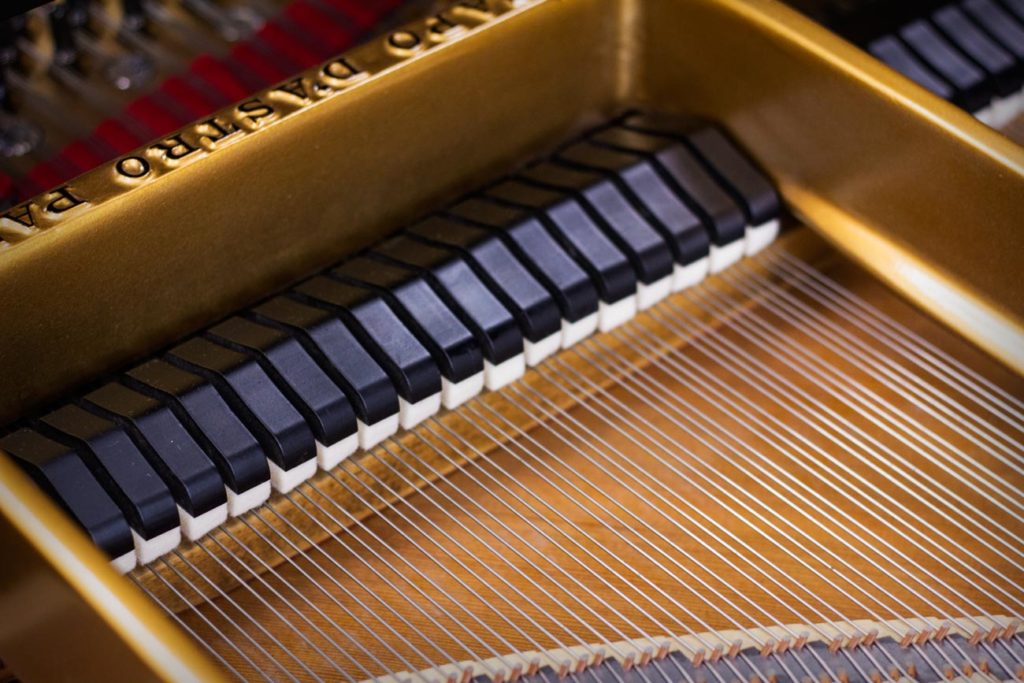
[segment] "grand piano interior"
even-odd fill
[[[450,3],[336,0],[66,0],[5,6],[0,57],[0,426],[0,680],[573,681],[707,681],[1024,680],[1024,297],[1019,282],[1024,244],[1024,4],[1017,0],[894,3],[860,0],[472,0]]]

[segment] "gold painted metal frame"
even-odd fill
[[[774,177],[792,211],[895,287],[1019,372],[1024,370],[1024,299],[1018,280],[1024,258],[1024,150],[773,0],[537,0],[514,6],[502,0],[498,6],[471,1],[398,31],[223,112],[27,203],[0,218],[1,422],[8,422],[96,375],[124,364],[358,247],[599,118],[628,106],[692,113],[721,121]],[[102,557],[9,461],[0,459],[0,603],[0,651],[27,680],[99,679],[112,661],[132,680],[217,680],[218,672],[183,634],[106,565]],[[74,662],[53,656],[73,652]]]

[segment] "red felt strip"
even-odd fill
[[[14,181],[8,174],[0,174],[0,203],[4,203],[8,199],[14,199]]]
[[[92,169],[106,160],[95,152],[85,140],[78,140],[68,145],[62,150],[61,154],[75,169],[78,174]]]
[[[203,55],[192,62],[190,68],[194,74],[208,83],[220,92],[224,94],[229,101],[241,100],[251,94],[250,90],[239,80],[229,67],[219,60],[209,55]]]
[[[328,0],[330,4],[343,12],[346,16],[350,17],[357,26],[362,30],[366,30],[378,22],[390,7],[387,8],[381,7],[384,3],[374,2],[364,2],[361,0]]]
[[[44,189],[48,189],[60,185],[65,179],[50,162],[45,162],[35,166],[29,174],[27,178],[40,187]]]
[[[22,201],[42,192],[45,188],[37,183],[30,177],[24,177],[16,182],[15,193],[16,201]]]
[[[239,61],[241,65],[258,78],[262,86],[270,85],[287,77],[289,73],[274,64],[251,45],[244,43],[233,48],[232,56]]]
[[[186,109],[193,118],[199,118],[205,116],[215,109],[215,103],[211,102],[198,90],[186,82],[179,76],[172,76],[165,81],[160,89],[164,94],[172,98],[181,106]]]
[[[309,49],[275,22],[269,22],[257,34],[257,39],[262,40],[276,56],[280,56],[290,61],[300,69],[307,68],[320,61],[320,55]]]
[[[142,144],[143,140],[137,137],[133,134],[121,123],[113,119],[107,119],[97,126],[94,132],[94,136],[98,138],[103,142],[111,147],[118,154],[123,154],[128,152]]]
[[[125,108],[125,114],[151,131],[154,137],[164,135],[185,124],[187,120],[181,120],[173,115],[163,107],[159,106],[150,96],[145,96],[134,101]]]
[[[306,2],[299,0],[290,4],[285,11],[285,15],[294,21],[299,27],[317,36],[327,47],[328,53],[325,57],[333,54],[348,46],[354,38],[353,34],[344,26],[317,8]]]

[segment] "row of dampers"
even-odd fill
[[[868,50],[890,66],[929,90],[967,110],[988,125],[1000,128],[1024,111],[1024,0],[979,0],[965,0],[957,4],[950,4],[903,26],[893,34],[877,38],[868,45]]]
[[[224,321],[8,434],[0,443],[62,504],[123,572],[168,553],[185,538],[196,540],[225,521],[265,502],[273,489],[285,493],[313,475],[431,416],[443,406],[452,409],[487,388],[501,388],[552,353],[627,321],[640,310],[765,247],[778,233],[779,196],[761,173],[720,131],[706,126],[685,135],[661,120],[633,114],[576,140],[552,155],[418,223],[364,253]]]

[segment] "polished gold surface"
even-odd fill
[[[1024,149],[839,39],[811,21],[770,0],[697,1],[645,3],[638,42],[643,55],[635,92],[639,101],[653,108],[695,112],[723,122],[768,169],[792,210],[891,285],[1019,371],[1024,371],[1024,292],[1019,284],[1024,248]]]
[[[106,558],[10,459],[0,456],[0,548],[4,549],[0,570],[0,658],[23,682],[107,680],[141,681],[220,681],[223,675],[152,603],[111,570]]]
[[[76,179],[66,187],[8,212],[0,222],[0,370],[0,424],[15,419],[103,372],[118,367],[360,246],[626,105],[702,114],[722,121],[779,184],[792,210],[899,290],[1016,369],[1022,370],[1024,302],[1018,280],[1023,258],[1024,175],[1021,149],[771,0],[548,0],[484,11],[464,7],[445,16],[462,27],[439,33],[437,19],[420,22],[405,34],[391,34],[353,51],[344,64],[310,72],[301,84],[265,93],[134,156]],[[110,572],[94,548],[4,459],[0,463],[0,540],[20,561],[0,563],[1,657],[28,680],[100,679],[102,662],[123,661],[128,680],[215,677],[204,658],[139,595]],[[61,635],[72,641],[75,666],[52,656]]]
[[[260,118],[256,133],[231,136],[215,153],[198,152],[180,161],[177,168],[125,192],[109,164],[70,183],[70,191],[90,202],[56,215],[40,210],[59,196],[28,204],[37,228],[28,228],[8,218],[0,222],[0,233],[14,241],[0,252],[0,309],[5,311],[0,359],[6,375],[0,402],[0,422],[5,422],[80,382],[159,346],[369,242],[446,198],[483,182],[518,159],[557,141],[591,114],[614,107],[617,15],[602,1],[537,3],[502,15],[478,32],[410,56],[395,56],[385,38],[353,52],[352,63],[374,73],[336,95],[305,105],[286,94],[260,96],[280,114],[301,108],[301,115]],[[481,20],[479,12],[460,13],[469,23]],[[237,116],[248,121],[261,110],[252,109]]]
[[[353,50],[344,63],[312,70],[298,83],[286,83],[183,131],[182,144],[171,138],[72,181],[66,188],[6,212],[0,226],[0,306],[5,312],[0,361],[6,372],[0,419],[5,422],[107,369],[111,369],[333,260],[433,206],[609,112],[631,105],[694,112],[722,120],[778,181],[791,208],[879,274],[1018,369],[1024,303],[1015,282],[1021,259],[1022,152],[1020,148],[881,66],[796,13],[770,0],[659,2],[575,0],[525,3],[523,7],[485,12],[464,7],[444,15],[456,28],[429,19]]]

